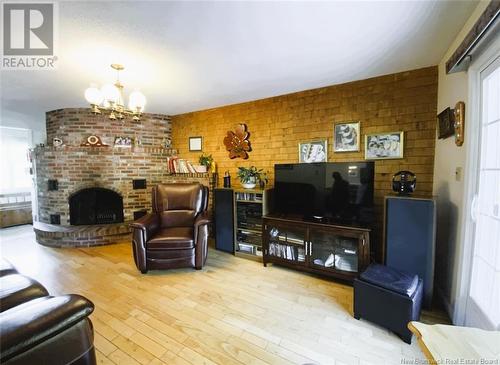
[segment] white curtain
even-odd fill
[[[0,194],[26,192],[31,191],[31,177],[29,173],[29,169],[28,150],[31,146],[32,142],[32,131],[27,129],[4,127],[0,127]]]

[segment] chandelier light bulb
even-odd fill
[[[97,85],[91,84],[90,86],[84,93],[85,98],[90,105],[90,109],[93,114],[96,115],[102,114],[103,112],[107,113],[110,120],[120,120],[124,119],[126,115],[132,116],[133,121],[140,121],[141,114],[143,113],[146,103],[146,97],[141,92],[137,91],[132,92],[129,97],[129,108],[127,109],[124,104],[124,86],[121,84],[119,74],[124,70],[124,66],[120,64],[112,64],[111,68],[117,72],[116,82],[113,84],[109,83],[104,85],[99,89]]]
[[[120,93],[116,86],[112,84],[105,84],[100,90],[103,96],[106,103],[107,104],[111,103],[115,104],[119,101],[120,97]]]
[[[103,95],[100,90],[96,87],[95,86],[91,86],[85,90],[84,96],[88,103],[92,105],[99,105],[102,103],[103,99]]]
[[[146,104],[146,97],[139,91],[135,91],[130,94],[129,99],[129,108],[133,111],[143,112],[144,108]]]

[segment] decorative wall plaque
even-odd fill
[[[437,116],[438,120],[438,139],[444,139],[451,136],[455,133],[454,128],[454,119],[453,110],[448,107],[444,110]]]
[[[94,135],[90,135],[86,140],[86,142],[82,143],[81,146],[97,147],[101,147],[108,146],[101,141],[100,137]]]
[[[248,140],[249,136],[249,133],[245,124],[239,124],[234,131],[228,131],[223,141],[227,151],[229,151],[229,157],[232,159],[237,158],[248,159],[248,152],[251,151],[250,141]]]
[[[462,146],[464,141],[465,121],[465,103],[461,101],[455,105],[454,114],[455,120],[454,124],[455,134],[455,144],[458,146]]]
[[[55,137],[53,139],[53,146],[56,147],[62,147],[64,144],[63,140],[61,138]]]

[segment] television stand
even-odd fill
[[[370,250],[369,236],[371,230],[366,228],[328,223],[305,221],[301,217],[278,215],[265,215],[263,219],[262,231],[263,249],[263,262],[265,267],[269,263],[281,265],[294,269],[349,281],[353,281],[369,264]]]

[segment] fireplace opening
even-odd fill
[[[70,225],[81,225],[104,224],[119,223],[124,221],[123,208],[123,198],[117,193],[111,190],[103,188],[86,188],[75,193],[69,198],[70,214]]]

